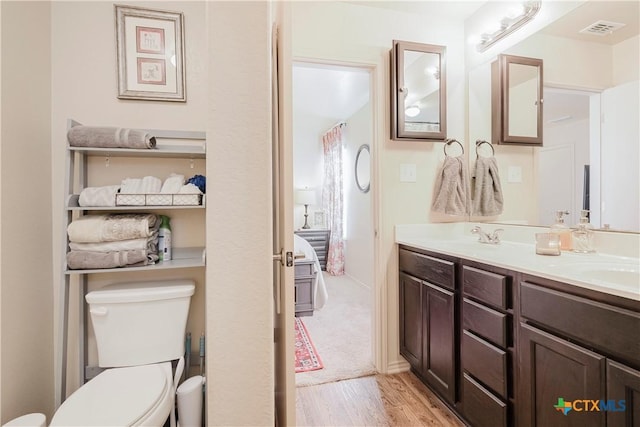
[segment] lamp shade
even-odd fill
[[[298,189],[295,193],[295,200],[296,204],[303,205],[312,205],[316,204],[316,194],[315,190],[311,189]]]

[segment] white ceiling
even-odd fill
[[[429,15],[430,18],[451,20],[454,19],[464,20],[480,8],[480,7],[487,2],[478,0],[474,1],[450,0],[445,1],[441,0],[415,0],[413,1],[345,1],[348,3],[364,6],[375,7],[409,13]],[[433,6],[437,3],[436,7]]]
[[[636,0],[618,1],[591,0],[580,6],[573,11],[551,24],[541,31],[544,34],[575,39],[585,41],[614,45],[639,34],[640,10],[640,2]],[[581,30],[600,20],[624,24],[625,26],[609,34],[601,35],[580,33]]]

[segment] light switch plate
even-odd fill
[[[521,183],[522,181],[522,168],[519,166],[509,166],[508,169],[508,182],[511,183]]]
[[[400,164],[400,182],[416,182],[417,179],[416,164]]]

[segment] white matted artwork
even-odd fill
[[[118,98],[123,99],[174,101],[186,102],[184,63],[184,40],[183,13],[146,9],[115,4],[118,71]]]
[[[327,227],[326,219],[326,215],[324,211],[314,211],[313,216],[313,227],[316,228],[323,228],[323,229]]]

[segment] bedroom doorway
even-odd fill
[[[361,164],[365,158],[369,169],[373,170],[374,115],[372,89],[372,67],[357,65],[294,61],[292,79],[293,133],[293,194],[305,189],[313,194],[308,205],[294,205],[294,228],[302,236],[327,228],[327,213],[323,208],[323,189],[325,174],[323,135],[338,126],[342,134],[342,186],[343,200],[342,235],[344,243],[344,275],[332,275],[325,271],[321,272],[328,295],[325,303],[314,310],[312,316],[300,317],[323,365],[322,369],[296,374],[296,386],[307,386],[367,375],[375,373],[374,343],[374,292],[375,286],[373,193],[362,181],[362,165],[357,180],[356,157]],[[317,253],[321,259],[326,255],[321,250]]]

